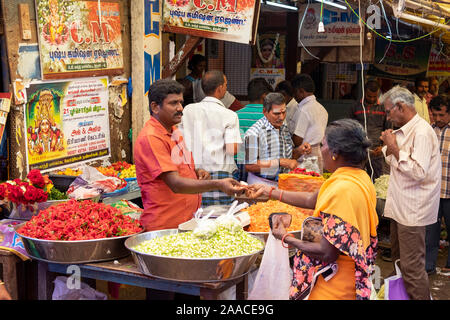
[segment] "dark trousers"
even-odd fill
[[[411,300],[430,300],[429,280],[425,268],[425,240],[426,226],[415,227],[405,226],[391,219],[390,233],[391,241],[391,255],[393,263],[398,259],[400,259],[400,270],[401,270],[405,288]]]
[[[429,271],[436,269],[436,263],[438,254],[440,238],[442,218],[444,219],[447,231],[447,235],[450,235],[450,199],[442,199],[441,197],[438,214],[438,218],[437,222],[433,224],[426,227],[426,270]],[[449,245],[447,258],[446,267],[450,267],[450,247]]]

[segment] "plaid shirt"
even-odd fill
[[[234,198],[224,193],[219,190],[213,190],[211,191],[202,193],[202,207],[205,207],[213,205],[226,205],[231,204],[234,200]],[[223,171],[218,171],[216,172],[209,172],[212,180],[229,178],[233,178],[233,174]]]
[[[256,164],[259,159],[263,161],[284,158],[291,159],[294,145],[287,126],[284,123],[279,130],[275,129],[265,116],[248,129],[244,137],[245,157],[245,164]],[[289,169],[284,168],[278,167],[261,169],[261,173],[256,175],[269,180],[277,180],[279,173],[289,172]]]
[[[446,199],[450,198],[450,126],[448,123],[444,128],[440,128],[433,124],[433,128],[437,135],[439,141],[442,163],[442,174],[441,193],[440,198]]]

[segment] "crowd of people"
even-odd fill
[[[148,96],[151,118],[139,134],[134,149],[137,178],[141,189],[144,210],[141,221],[147,230],[171,229],[190,219],[200,207],[231,204],[235,197],[245,194],[251,198],[262,197],[276,199],[289,204],[314,210],[314,216],[321,218],[323,227],[322,240],[316,244],[298,240],[288,233],[282,219],[274,217],[272,231],[275,237],[298,249],[294,259],[294,273],[290,295],[292,299],[369,299],[371,290],[369,276],[375,264],[379,217],[376,211],[376,194],[373,181],[383,174],[390,174],[390,179],[384,214],[390,220],[391,252],[392,263],[399,259],[406,289],[410,299],[430,299],[428,275],[435,272],[441,222],[444,218],[448,231],[450,219],[449,163],[450,141],[448,97],[429,90],[434,85],[418,78],[415,93],[397,85],[382,95],[378,81],[370,80],[365,83],[364,98],[355,104],[347,118],[328,123],[328,111],[316,100],[314,80],[308,74],[298,74],[290,81],[280,82],[274,90],[263,78],[252,79],[247,86],[249,104],[232,109],[223,101],[228,92],[227,78],[220,70],[205,71],[198,79],[204,96],[200,101],[186,100],[184,93],[191,90],[176,80],[159,80],[151,85]],[[317,193],[290,192],[277,189],[278,174],[294,170],[309,156],[318,161],[320,174],[323,170],[333,173]],[[450,259],[443,271],[450,267]]]

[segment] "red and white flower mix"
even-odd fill
[[[90,200],[78,201],[72,199],[67,202],[52,206],[46,209],[41,211],[17,231],[20,235],[46,240],[86,240],[125,236],[135,234],[143,230],[138,221],[122,214],[120,210],[102,203],[96,203]]]

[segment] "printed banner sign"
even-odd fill
[[[285,80],[285,69],[259,68],[251,68],[250,79],[250,80],[254,78],[262,78],[266,79],[269,84],[275,89],[276,85],[280,82],[284,80]]]
[[[253,21],[254,19],[256,0],[163,0],[163,15],[164,31],[178,33],[193,35],[201,37],[214,39],[248,44],[252,39]]]
[[[122,37],[121,33],[120,6],[119,2],[104,2],[80,0],[67,1],[63,0],[36,0],[36,9],[38,36],[40,49],[40,55],[42,79],[57,79],[98,75],[115,75],[123,72]]]
[[[108,100],[108,80],[106,76],[101,78],[88,78],[65,82],[59,81],[31,83],[27,91],[28,100],[25,112],[25,127],[27,134],[27,165],[29,170],[38,169],[44,172],[58,168],[108,157],[110,153],[110,142]]]
[[[369,74],[377,77],[407,80],[414,81],[417,77],[426,75],[430,53],[431,45],[430,41],[419,40],[412,43],[389,43],[389,41],[383,39],[377,38],[375,45],[375,55],[373,67],[369,70]]]
[[[428,67],[427,76],[429,77],[433,76],[444,77],[450,77],[450,59],[447,58],[450,53],[450,49],[446,45],[441,48],[438,44],[433,44],[431,48]]]
[[[308,5],[302,5],[299,13],[300,23],[303,21],[299,33],[300,37],[298,46],[302,46],[302,42],[305,47],[316,46],[360,46],[360,28],[357,16],[349,8],[345,10],[337,8],[331,8],[328,6],[323,8],[323,20],[325,31],[324,33],[319,33],[318,29],[320,18],[321,8],[321,4],[310,4],[305,16],[303,15]],[[358,13],[357,7],[354,12]]]

